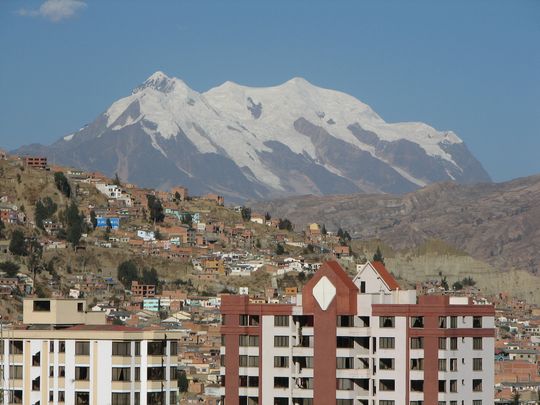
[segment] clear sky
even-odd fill
[[[12,149],[24,144],[37,142],[48,144],[92,121],[114,101],[124,96],[156,70],[181,78],[195,90],[204,91],[227,80],[251,86],[276,85],[298,75],[317,85],[348,92],[368,104],[387,121],[423,121],[441,130],[455,130],[496,181],[540,173],[540,0],[366,1],[326,1],[306,0],[284,1],[220,1],[54,0],[27,1],[3,0],[0,4],[0,147]]]

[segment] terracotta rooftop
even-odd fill
[[[385,267],[383,263],[379,261],[372,261],[371,264],[379,274],[382,279],[391,291],[392,290],[397,290],[402,288],[400,286],[395,279]]]

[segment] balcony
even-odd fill
[[[370,370],[367,368],[363,369],[340,369],[336,370],[336,377],[339,378],[359,379],[360,378],[369,378],[370,376]]]
[[[370,329],[369,327],[338,327],[337,330],[337,336],[361,337],[365,337],[370,335],[371,334]]]

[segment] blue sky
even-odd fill
[[[194,89],[204,91],[227,80],[254,86],[276,85],[298,75],[317,85],[348,92],[368,104],[387,121],[423,121],[441,130],[453,129],[465,142],[496,182],[540,172],[540,2],[535,0],[507,1],[488,0],[418,1],[231,1],[42,0],[38,1],[0,1],[0,146],[8,149],[34,142],[48,144],[92,121],[115,100],[130,93],[131,89],[157,69],[181,78]]]

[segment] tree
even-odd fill
[[[447,277],[445,276],[441,276],[441,285],[444,289],[445,291],[449,290],[449,286],[447,281]]]
[[[57,210],[57,206],[50,197],[45,197],[45,198],[36,202],[35,208],[35,212],[34,217],[36,226],[41,229],[44,229],[43,221],[52,217]]]
[[[257,239],[255,245],[255,246],[257,249],[261,249],[261,243],[259,239]]]
[[[65,209],[64,217],[66,225],[66,240],[74,247],[78,244],[82,235],[84,227],[84,220],[83,216],[79,212],[78,207],[73,200],[66,210]]]
[[[152,267],[151,269],[143,269],[142,274],[141,280],[140,280],[143,284],[154,285],[158,285],[159,283],[159,278],[156,269]]]
[[[326,230],[325,224],[323,224],[321,230],[321,234],[323,235],[327,235],[327,228]]]
[[[521,403],[520,399],[521,397],[519,391],[515,390],[512,395],[512,399],[511,397],[512,403],[514,405],[520,405]]]
[[[241,210],[241,215],[243,220],[246,221],[250,221],[251,217],[251,209],[247,207],[242,207]]]
[[[54,175],[54,179],[56,186],[60,192],[66,196],[68,198],[70,198],[71,194],[71,188],[67,178],[66,177],[63,172],[56,172]]]
[[[183,393],[187,392],[189,384],[186,373],[183,369],[178,372],[178,388],[181,393]]]
[[[93,228],[94,230],[97,226],[97,221],[96,212],[93,210],[91,210],[90,213],[90,220]]]
[[[291,221],[286,218],[282,219],[280,219],[278,226],[279,229],[282,230],[286,230],[291,231],[293,230],[293,226],[291,222]]]
[[[281,244],[277,244],[276,249],[275,251],[276,255],[283,255],[285,253],[285,249],[284,248]]]
[[[265,221],[269,221],[271,220],[271,216],[269,212],[266,212],[265,217]]]
[[[138,270],[136,265],[133,261],[129,260],[123,262],[118,266],[117,271],[117,277],[120,282],[127,288],[131,288],[131,282],[138,279]]]
[[[176,202],[181,201],[181,196],[179,192],[177,190],[174,195],[174,199]]]
[[[163,212],[163,207],[161,202],[156,196],[149,194],[148,196],[147,194],[147,199],[150,216],[150,221],[155,222],[163,222],[165,216]]]
[[[162,240],[163,236],[160,231],[161,230],[157,229],[154,232],[154,236],[156,240]]]
[[[4,237],[3,232],[5,228],[5,226],[4,222],[0,219],[0,238],[3,238]]]
[[[18,230],[13,231],[9,246],[9,251],[13,254],[17,256],[27,256],[28,252],[27,251],[26,243],[24,233]]]
[[[381,251],[379,246],[377,246],[377,248],[376,252],[373,257],[373,261],[375,262],[376,261],[380,262],[384,264],[384,258]]]
[[[7,278],[12,278],[16,276],[17,275],[20,268],[20,266],[19,265],[15,263],[10,261],[5,261],[7,262],[0,263],[0,270],[6,273]]]
[[[453,290],[457,290],[455,291],[461,290],[463,289],[463,285],[459,280],[455,282],[454,282],[452,286]]]
[[[191,214],[186,212],[182,216],[182,223],[191,226],[192,222],[193,222],[193,218]]]
[[[476,283],[476,282],[472,277],[468,276],[468,277],[463,278],[462,282],[463,286],[471,286],[471,287],[475,285]]]

